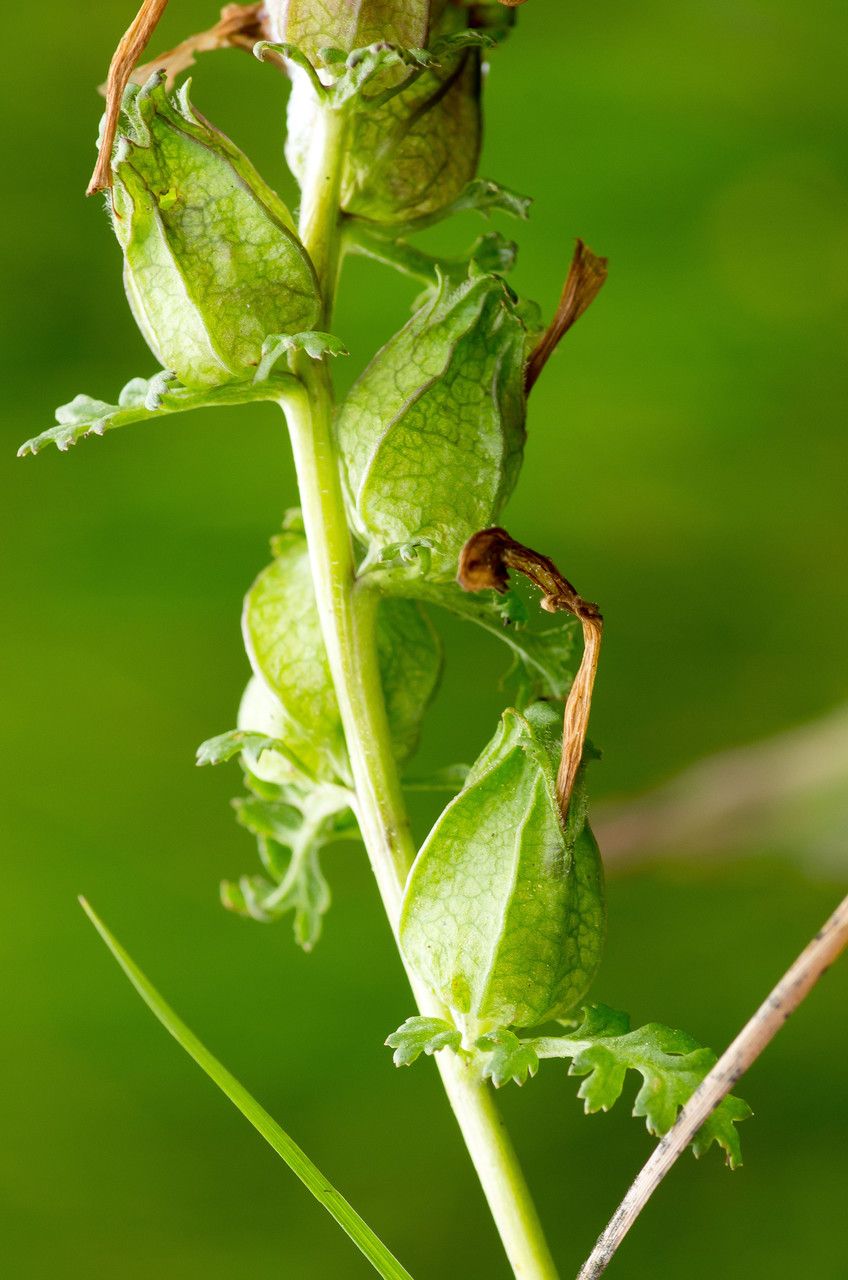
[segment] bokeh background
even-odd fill
[[[430,1062],[396,1073],[380,1042],[412,1009],[363,855],[346,845],[327,858],[335,900],[320,947],[309,957],[294,948],[288,925],[264,927],[227,916],[217,904],[217,879],[255,869],[255,849],[227,812],[238,769],[195,771],[194,745],[231,725],[246,669],[239,633],[239,603],[295,490],[281,418],[270,406],[195,415],[15,463],[16,444],[50,424],[53,407],[82,390],[109,400],[129,377],[153,370],[121,295],[119,256],[98,201],[83,200],[100,108],[94,91],[132,7],[126,0],[70,5],[49,0],[4,15],[5,194],[0,211],[5,298],[3,398],[3,847],[0,1247],[7,1276],[100,1280],[366,1277],[368,1266],[268,1149],[148,1016],[82,917],[74,896],[84,891],[180,1012],[308,1150],[419,1277],[507,1277],[507,1269]],[[489,78],[484,173],[536,196],[514,283],[551,310],[577,233],[611,258],[611,281],[534,391],[526,469],[507,521],[517,536],[548,551],[609,619],[592,732],[606,754],[593,779],[597,799],[641,792],[705,755],[823,716],[845,700],[848,214],[846,63],[848,11],[838,0],[609,0],[601,6],[530,0]],[[595,995],[640,1020],[665,1019],[721,1049],[846,889],[848,785],[844,774],[766,834],[756,827],[722,856],[636,857],[609,878],[610,939]],[[731,1176],[716,1155],[679,1163],[609,1271],[616,1277],[845,1277],[848,1152],[847,963],[830,974],[743,1083],[757,1116],[744,1125],[745,1168]],[[573,1273],[652,1143],[627,1108],[585,1119],[565,1071],[549,1063],[531,1087],[500,1096],[565,1277]],[[236,52],[207,57],[196,70],[195,99],[294,201],[280,155],[285,82]],[[495,727],[501,654],[458,626],[446,626],[450,666],[422,748],[427,764],[470,758]],[[414,290],[392,274],[356,261],[346,273],[337,327],[354,353],[344,379],[405,316]],[[179,0],[164,23],[159,48],[214,20],[213,4]]]

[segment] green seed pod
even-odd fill
[[[142,89],[127,90],[121,131],[113,155],[113,225],[124,253],[126,291],[136,322],[157,358],[188,387],[199,388],[251,377],[260,358],[263,340],[271,334],[300,332],[315,327],[320,311],[318,284],[310,259],[298,239],[288,210],[238,149],[190,106],[188,81],[174,97],[167,95],[162,74],[153,76]]]
[[[337,429],[353,523],[375,559],[386,546],[422,542],[431,548],[429,573],[435,578],[454,577],[460,548],[475,531],[494,524],[517,479],[525,436],[524,372],[528,339],[526,311],[499,277],[475,273],[456,290],[444,281],[401,331],[381,349],[348,394],[338,413]]]
[[[265,7],[273,40],[296,46],[314,62],[318,61],[320,52],[324,48],[340,49],[346,53],[378,41],[384,41],[409,47],[420,47],[426,44],[429,22],[430,0],[266,0]]]
[[[599,964],[605,928],[602,870],[597,845],[585,819],[585,801],[579,789],[572,798],[568,822],[564,827],[556,795],[556,774],[562,727],[561,717],[550,704],[536,703],[523,714],[506,710],[498,733],[472,768],[462,792],[447,806],[422,848],[407,879],[400,924],[400,942],[409,964],[464,1024],[469,1039],[501,1026],[529,1027],[566,1013],[583,997]]]
[[[482,139],[481,94],[481,57],[479,48],[465,48],[441,58],[438,65],[409,77],[410,85],[383,102],[371,103],[354,113],[341,188],[341,201],[344,211],[380,224],[400,224],[437,213],[454,201],[476,173]],[[293,173],[302,181],[314,132],[316,105],[314,91],[304,75],[295,69],[289,106],[286,156]],[[451,34],[466,27],[467,11],[449,5],[434,26],[434,37]],[[376,99],[381,91],[409,74],[404,70],[384,73],[364,94]]]
[[[276,559],[261,572],[246,596],[243,617],[245,644],[258,685],[250,682],[240,709],[239,728],[266,733],[281,740],[308,773],[320,781],[348,781],[349,774],[342,725],[317,610],[305,536],[296,529],[288,529],[275,540]],[[441,648],[436,632],[419,606],[410,600],[388,599],[381,605],[377,620],[377,647],[388,718],[396,757],[404,761],[415,751],[424,712],[437,686],[441,669]],[[282,757],[265,750],[259,758],[259,777],[283,783],[291,772]]]

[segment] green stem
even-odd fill
[[[345,512],[340,471],[333,438],[331,381],[325,362],[315,362],[299,354],[294,369],[303,386],[280,401],[288,419],[319,614],[349,750],[361,831],[390,925],[397,936],[403,885],[416,852],[393,755],[377,659],[375,625],[379,595],[357,580],[353,547]],[[437,1062],[448,1097],[476,1169],[515,1276],[523,1280],[558,1280],[531,1196],[488,1087],[456,1054],[440,1053]],[[325,290],[324,322],[330,321],[339,258],[341,173],[347,125],[343,113],[324,109],[312,148],[310,166],[304,181],[300,233]],[[431,993],[407,970],[421,1013],[444,1018],[445,1012]]]

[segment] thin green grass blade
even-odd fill
[[[335,1219],[384,1280],[412,1280],[411,1276],[359,1215],[298,1146],[222,1064],[211,1054],[168,1005],[107,928],[84,898],[80,898],[81,905],[114,957],[146,1004],[163,1026],[242,1113],[319,1202]]]

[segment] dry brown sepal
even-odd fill
[[[460,558],[457,579],[464,590],[475,592],[491,588],[501,594],[507,590],[509,570],[524,574],[542,593],[541,607],[549,612],[566,611],[577,617],[583,625],[584,653],[565,705],[562,752],[557,779],[557,795],[562,815],[565,820],[578,769],[582,760],[604,621],[597,605],[583,599],[569,581],[561,574],[552,560],[516,541],[503,528],[493,527],[474,534],[464,546]]]
[[[197,53],[232,47],[251,50],[255,42],[266,35],[263,25],[264,13],[262,4],[228,4],[221,10],[219,22],[209,30],[190,37],[155,60],[139,66],[138,61],[148,44],[166,8],[168,0],[144,0],[138,13],[120,41],[112,58],[105,86],[106,110],[97,161],[86,194],[108,189],[112,186],[111,159],[124,92],[130,82],[144,83],[154,70],[164,69],[169,85],[179,73],[192,65]]]
[[[550,357],[563,337],[597,297],[607,278],[608,260],[593,253],[582,240],[578,239],[565,283],[555,315],[530,357],[525,374],[525,391],[529,393]]]

